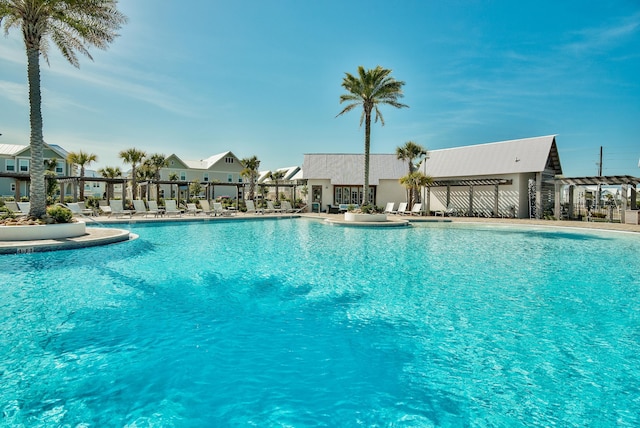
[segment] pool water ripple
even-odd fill
[[[163,226],[131,225],[140,238],[129,243],[81,250],[0,257],[0,330],[2,425],[11,426],[390,426],[639,426],[640,345],[638,257],[640,242],[635,236],[549,229],[524,230],[463,225],[436,225],[384,230],[330,227],[309,220],[228,222]]]

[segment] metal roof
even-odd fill
[[[426,163],[426,174],[432,177],[452,177],[485,176],[520,173],[541,172],[548,168],[558,174],[562,172],[554,135],[490,143],[429,151]],[[424,164],[419,169],[424,172]]]
[[[364,184],[364,154],[305,154],[303,168],[303,179],[331,179],[331,184],[341,184],[360,185]],[[397,179],[408,174],[408,166],[406,161],[399,160],[395,154],[370,154],[369,185],[378,185],[380,179]]]
[[[422,172],[426,164],[426,175],[438,180],[454,177],[488,177],[507,174],[543,172],[550,169],[556,174],[561,174],[562,170],[555,140],[555,135],[546,136],[428,151],[428,159],[419,167]],[[303,168],[304,179],[331,179],[332,184],[363,184],[364,169],[363,154],[305,154]],[[370,185],[377,185],[381,179],[399,179],[408,173],[407,161],[398,160],[396,154],[370,154]]]
[[[4,144],[0,144],[0,155],[6,155],[13,156],[15,155],[26,148],[28,146],[20,145]]]

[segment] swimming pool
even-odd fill
[[[517,426],[640,426],[640,320],[639,237],[635,235],[543,228],[526,229],[448,224],[386,229],[330,227],[315,221],[300,219],[185,223],[158,226],[130,225],[140,239],[123,244],[61,252],[1,256],[0,263],[1,290],[0,398],[3,426],[181,426]]]

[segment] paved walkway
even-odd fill
[[[153,222],[231,221],[240,220],[289,218],[302,217],[323,220],[327,218],[333,219],[338,223],[344,218],[342,214],[326,214],[304,213],[302,214],[243,214],[215,217],[200,215],[189,215],[166,217],[143,217],[139,216],[115,218],[107,217],[93,217],[86,221],[87,229],[87,234],[80,237],[54,240],[20,241],[0,241],[0,254],[10,254],[72,249],[125,241],[131,239],[129,231],[123,229],[105,228],[99,226],[106,224],[120,224],[124,227],[129,224]],[[535,220],[523,219],[504,219],[469,217],[447,217],[387,216],[390,221],[470,223],[483,223],[530,226],[535,225],[540,226],[596,229],[640,233],[640,225],[599,222]]]

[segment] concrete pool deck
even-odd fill
[[[214,217],[201,215],[176,217],[145,217],[135,216],[131,218],[126,217],[117,219],[103,216],[93,217],[87,221],[87,234],[75,238],[23,241],[0,241],[0,254],[14,254],[61,250],[74,249],[123,242],[135,238],[128,230],[98,227],[107,224],[112,225],[116,224],[125,227],[130,224],[151,223],[194,222],[234,221],[256,219],[282,219],[303,217],[322,221],[329,219],[336,224],[340,224],[344,217],[340,214],[310,213],[299,214],[243,214]],[[467,217],[399,216],[392,215],[388,216],[389,222],[403,223],[407,221],[417,223],[421,222],[442,223],[475,223],[503,225],[538,226],[588,229],[640,233],[640,225],[601,222],[512,219]]]

